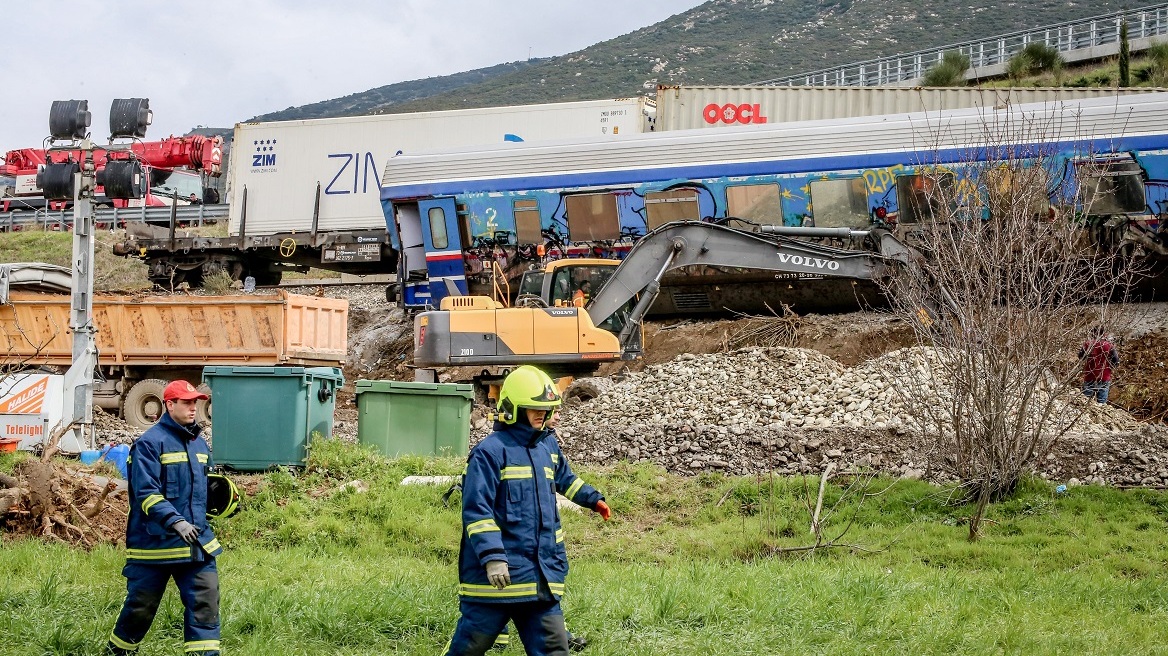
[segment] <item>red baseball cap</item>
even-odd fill
[[[183,399],[183,400],[196,399],[209,399],[210,397],[206,394],[201,392],[189,382],[184,380],[175,380],[168,384],[164,391],[163,397],[164,401]]]

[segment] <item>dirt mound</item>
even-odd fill
[[[749,346],[783,346],[813,349],[846,366],[852,366],[895,350],[917,344],[912,328],[903,321],[886,313],[862,311],[839,315],[808,315],[791,318],[755,316],[716,320],[695,320],[651,321],[645,323],[645,344],[643,356],[635,361],[603,364],[596,376],[608,376],[623,372],[639,372],[649,366],[667,363],[682,354],[700,354],[723,353]]]
[[[1109,402],[1125,409],[1133,415],[1143,420],[1161,422],[1168,421],[1168,335],[1168,331],[1158,330],[1133,339],[1122,341],[1118,344],[1122,364],[1117,368]]]

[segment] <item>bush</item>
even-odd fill
[[[1022,51],[1032,62],[1031,74],[1047,72],[1056,73],[1064,67],[1065,61],[1056,48],[1043,43],[1030,43]]]
[[[1147,78],[1154,86],[1163,86],[1168,85],[1168,43],[1157,43],[1146,50],[1146,54],[1150,63]]]
[[[945,53],[941,62],[928,69],[922,79],[922,86],[938,87],[962,86],[965,82],[965,72],[969,69],[970,59],[956,50]]]
[[[1033,61],[1023,52],[1014,56],[1008,61],[1006,71],[1008,76],[1013,80],[1017,82],[1029,75],[1033,67]]]
[[[229,273],[221,270],[205,276],[203,283],[203,287],[206,292],[211,295],[224,295],[230,293],[235,282]]]

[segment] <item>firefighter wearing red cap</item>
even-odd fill
[[[136,652],[152,623],[169,579],[174,578],[184,607],[184,653],[205,656],[220,655],[219,590],[216,558],[223,550],[207,522],[208,473],[213,465],[209,448],[195,419],[197,400],[209,398],[185,380],[175,380],[166,387],[163,395],[166,411],[158,422],[136,440],[130,450],[128,491],[130,503],[126,540],[127,563],[122,571],[127,580],[127,597],[109,640],[108,652],[117,656]]]

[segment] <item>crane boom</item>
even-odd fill
[[[157,141],[139,141],[131,143],[129,150],[145,165],[157,168],[184,168],[204,172],[213,178],[222,175],[222,137],[216,136],[191,135],[178,137],[173,136]],[[0,168],[0,174],[13,176],[35,174],[39,166],[49,163],[48,159],[58,162],[70,159],[80,162],[81,152],[76,150],[54,151],[51,156],[45,149],[24,148],[8,151]],[[92,154],[95,167],[101,169],[110,157],[111,150],[96,146]]]

